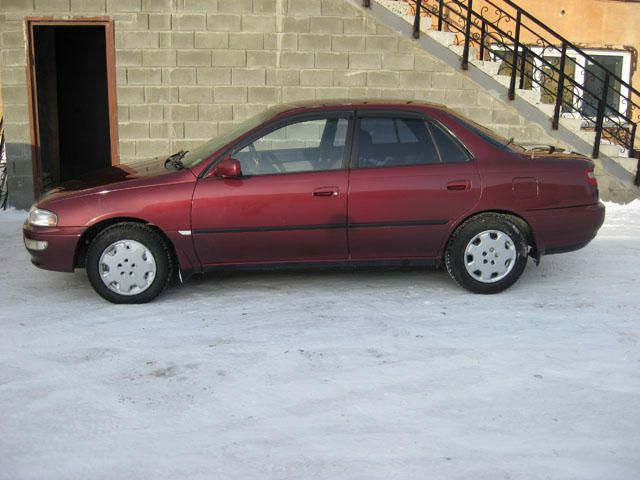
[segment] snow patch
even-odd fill
[[[20,234],[26,211],[0,212],[0,413],[0,480],[43,479],[252,479],[443,479],[492,478],[627,480],[640,473],[640,316],[638,309],[640,266],[640,201],[626,206],[607,204],[607,219],[598,237],[582,251],[545,257],[538,268],[531,261],[519,282],[506,292],[491,296],[472,295],[458,288],[442,270],[389,270],[228,273],[199,277],[167,291],[151,305],[111,306],[92,291],[83,271],[67,274],[39,270],[31,265]]]

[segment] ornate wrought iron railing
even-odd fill
[[[603,141],[619,147],[618,156],[636,157],[640,152],[635,147],[637,128],[640,121],[640,92],[596,57],[575,45],[510,0],[425,0],[408,0],[414,13],[413,36],[419,39],[423,17],[430,17],[433,30],[454,32],[457,45],[464,45],[460,67],[467,70],[472,52],[478,60],[501,61],[500,74],[509,75],[508,98],[515,99],[517,89],[538,89],[541,93],[543,102],[553,105],[552,128],[558,130],[561,117],[581,119],[583,129],[595,131],[592,154],[593,158],[599,158]],[[640,159],[635,181],[640,186]],[[371,0],[363,0],[363,6],[370,7]]]

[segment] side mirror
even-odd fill
[[[242,175],[241,166],[240,162],[236,159],[231,157],[226,157],[219,162],[214,168],[211,175],[221,178],[237,178]]]

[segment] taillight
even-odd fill
[[[587,178],[587,183],[597,188],[598,187],[598,183],[597,179],[595,175],[594,169],[593,167],[589,167],[589,168],[585,170],[586,180]]]

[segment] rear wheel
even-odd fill
[[[127,222],[114,225],[107,228],[97,235],[89,247],[86,259],[86,271],[93,288],[104,298],[114,303],[145,303],[156,297],[167,285],[173,274],[175,268],[169,248],[163,238],[157,233],[145,225]]]
[[[507,216],[489,213],[479,215],[466,221],[455,231],[450,240],[445,256],[445,261],[448,272],[457,283],[464,288],[475,293],[491,294],[500,292],[512,286],[522,274],[526,266],[528,254],[528,243],[523,233]]]

